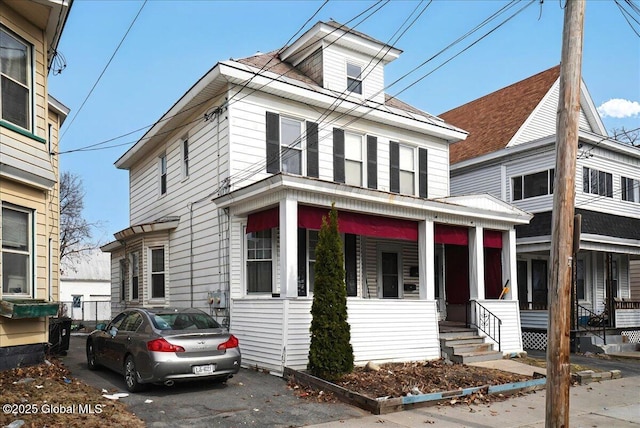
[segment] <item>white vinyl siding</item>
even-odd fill
[[[355,95],[356,99],[362,98],[371,100],[378,103],[384,103],[384,66],[382,62],[374,61],[371,62],[369,57],[334,44],[326,47],[323,51],[323,79],[324,87],[339,93],[347,93],[347,78],[346,67],[347,61],[351,62],[355,65],[361,65],[363,68],[361,74],[363,82],[362,87],[363,91],[362,95]]]
[[[500,334],[501,350],[503,353],[522,352],[522,347],[520,315],[517,301],[507,300],[484,300],[479,302],[502,321]],[[487,337],[485,340],[489,343],[494,343],[494,347],[497,351],[497,342],[494,341]],[[482,335],[482,331],[478,332]]]
[[[459,173],[454,171],[451,175],[451,195],[455,196],[472,194],[487,193],[497,198],[502,198],[501,191],[501,169],[500,165],[493,165],[485,168],[476,169],[469,172]]]

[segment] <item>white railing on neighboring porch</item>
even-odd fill
[[[369,361],[386,362],[414,361],[436,359],[440,357],[436,301],[419,300],[363,299],[354,298],[347,301],[348,319],[351,329],[351,340],[356,365],[362,365]],[[243,364],[248,367],[255,366],[281,373],[284,367],[306,369],[310,338],[309,328],[311,321],[311,299],[267,299],[245,298],[232,300],[231,332],[239,338]]]
[[[625,328],[634,327],[640,330],[640,300],[633,300],[624,299],[615,302],[615,320],[616,328]]]

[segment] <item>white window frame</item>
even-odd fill
[[[367,162],[365,161],[366,157],[366,145],[364,135],[355,132],[345,131],[344,134],[344,160],[345,184],[361,187],[364,187],[365,179],[367,176],[366,166]],[[348,149],[348,141],[350,137],[356,139],[360,139],[360,159],[351,158],[350,155],[355,154],[355,152],[351,153]],[[348,163],[360,163],[360,174],[358,182],[349,179],[350,175],[348,173],[349,169],[347,167]]]
[[[159,182],[159,196],[162,197],[166,195],[168,190],[167,179],[167,156],[165,152],[159,156],[158,160]]]
[[[29,133],[33,132],[34,126],[34,63],[33,44],[30,43],[5,26],[0,25],[0,31],[13,39],[17,42],[25,46],[27,54],[26,65],[26,84],[18,81],[0,71],[0,80],[5,78],[18,85],[28,90],[27,99],[27,120],[28,122],[26,127],[6,119],[2,115],[2,95],[0,94],[0,120],[7,123],[29,132]],[[1,92],[1,82],[0,84],[0,90]]]
[[[148,247],[147,251],[148,263],[147,262],[148,270],[148,300],[156,302],[160,301],[163,302],[166,300],[167,292],[167,285],[168,277],[166,269],[167,252],[166,247],[161,245],[162,246],[158,246]],[[163,284],[163,296],[156,297],[153,293],[153,281],[154,275],[163,275],[164,279]],[[159,250],[163,251],[162,271],[153,271],[153,252]]]
[[[621,200],[626,202],[635,203],[640,203],[640,180],[624,176],[620,176],[621,196]],[[631,187],[631,197],[630,199],[628,188]],[[631,182],[630,187],[629,182]]]
[[[518,201],[525,200],[552,195],[554,191],[553,184],[555,176],[555,168],[549,168],[549,169],[532,172],[525,174],[517,175],[511,177],[511,201]],[[531,177],[546,172],[547,179],[547,193],[539,195],[531,196],[525,196],[525,181],[526,177]],[[516,190],[515,181],[520,178],[520,196],[517,200],[515,193]],[[553,178],[552,175],[552,170],[553,172]]]
[[[307,293],[307,297],[312,296],[315,283],[315,272],[313,272],[314,278],[313,276],[314,282],[312,285],[311,281],[312,269],[313,271],[316,260],[315,253],[317,249],[317,244],[319,240],[319,230],[314,230],[306,229],[307,238],[306,240],[307,244],[306,253],[307,276],[306,281]],[[314,258],[311,257],[311,238],[310,240],[311,233],[315,233],[316,237],[316,245],[314,248]]]
[[[303,176],[306,175],[306,155],[305,120],[287,115],[279,115],[279,138],[280,150],[279,154],[280,158],[280,171],[290,174]],[[299,135],[293,142],[287,141],[283,141],[283,121],[298,122],[300,131]],[[299,173],[285,171],[285,156],[289,151],[297,152],[300,160],[300,169]],[[298,141],[297,147],[291,147],[291,143]]]
[[[267,229],[263,231],[248,233],[246,233],[246,226],[243,228],[244,236],[243,243],[244,241],[243,258],[243,284],[244,294],[247,296],[264,296],[268,294],[270,298],[275,291],[277,259],[275,252],[276,248],[276,238],[277,234],[276,229]],[[271,265],[271,287],[269,291],[249,291],[249,280],[248,263],[254,261],[265,261],[270,259]],[[257,258],[249,259],[249,234],[265,232],[266,230],[270,231],[271,259],[263,258]]]
[[[346,60],[345,65],[346,91],[350,94],[360,97],[363,97],[364,93],[364,80],[362,76],[364,70],[364,66],[357,62],[350,60]],[[360,69],[360,73],[356,76],[349,74],[349,66],[357,67]],[[354,82],[359,82],[360,92],[357,92],[350,89],[351,85],[350,80]]]
[[[140,270],[140,255],[138,251],[136,251],[129,254],[129,261],[130,265],[129,274],[129,301],[139,301],[141,297]],[[137,284],[136,286],[137,290],[137,295],[135,298],[133,294],[134,288],[134,277],[137,278]]]
[[[190,154],[189,139],[186,135],[181,141],[181,152],[182,172],[183,180],[189,179],[190,173]]]
[[[404,143],[399,143],[398,165],[399,171],[399,193],[406,195],[416,195],[417,185],[416,181],[418,177],[417,170],[417,147]],[[411,150],[413,159],[412,166],[413,170],[409,170],[403,167],[402,156],[403,150]],[[403,172],[412,174],[412,192],[405,192],[402,185],[403,181],[402,178]]]
[[[27,215],[27,250],[21,250],[4,247],[3,235],[0,235],[0,240],[2,243],[0,246],[0,255],[4,260],[4,254],[13,254],[27,256],[27,269],[25,276],[25,292],[14,293],[4,290],[5,273],[4,266],[0,272],[0,277],[2,277],[2,296],[31,297],[35,297],[35,291],[34,287],[35,281],[34,275],[35,271],[34,264],[37,256],[35,252],[34,233],[34,225],[35,211],[24,207],[19,207],[12,204],[1,204],[0,224],[2,224],[4,214],[4,210],[9,210],[21,213]],[[0,266],[5,264],[0,261]]]
[[[585,166],[583,169],[583,184],[582,188],[583,192],[587,194],[596,195],[604,197],[613,198],[613,174],[602,170]],[[607,194],[606,179],[605,179],[605,183],[604,194],[600,192],[600,174],[605,174],[605,178],[608,174],[611,178],[611,194]],[[592,181],[592,171],[597,172],[597,177],[598,182],[596,183],[598,188],[596,193],[592,191],[594,184]],[[584,187],[585,173],[589,173],[588,182],[588,190],[585,191]]]

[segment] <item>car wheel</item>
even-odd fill
[[[86,348],[86,353],[88,369],[93,371],[98,369],[98,365],[96,361],[96,358],[94,346],[92,342],[88,342]]]
[[[143,390],[143,384],[140,383],[138,373],[133,358],[130,354],[125,360],[124,373],[125,382],[127,390],[131,392],[137,392]]]

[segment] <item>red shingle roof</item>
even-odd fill
[[[450,146],[450,163],[452,164],[493,152],[505,148],[515,134],[559,77],[560,65],[554,67],[468,103],[439,115],[446,122],[470,132],[466,140],[455,143]]]

